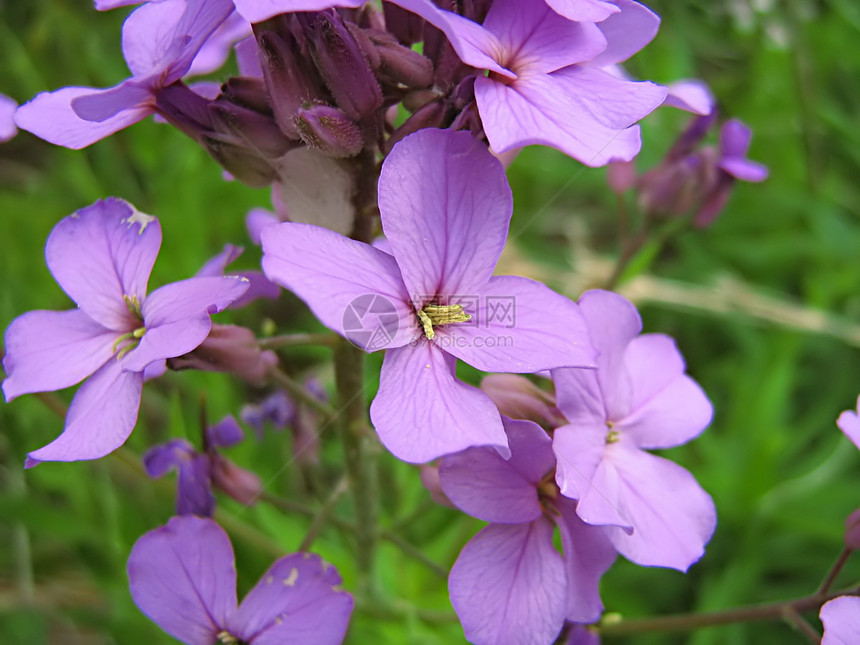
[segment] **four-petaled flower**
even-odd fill
[[[616,552],[609,540],[606,527],[586,525],[576,514],[576,502],[561,495],[553,480],[556,464],[550,436],[534,422],[504,418],[504,422],[511,449],[511,459],[505,460],[493,448],[477,447],[441,459],[439,475],[442,490],[459,509],[491,524],[483,529],[464,547],[451,571],[449,585],[451,600],[469,641],[478,645],[505,645],[509,643],[549,644],[554,641],[566,620],[587,623],[597,621],[603,608],[598,591],[599,579],[615,560]],[[560,530],[563,556],[556,551],[553,542],[554,523]]]
[[[113,88],[68,87],[52,92],[42,92],[16,111],[17,126],[52,143],[74,149],[80,149],[141,120],[155,112],[156,96],[159,90],[179,80],[188,73],[198,53],[213,33],[233,12],[233,0],[163,0],[148,3],[135,10],[123,24],[122,48],[132,76]]]
[[[236,575],[233,550],[229,538],[222,528],[212,520],[189,515],[171,518],[167,525],[149,532],[140,538],[134,546],[128,560],[128,572],[131,595],[137,606],[166,632],[189,645],[336,645],[342,642],[354,604],[352,596],[339,588],[341,579],[336,569],[311,553],[290,554],[277,560],[237,606]]]
[[[578,500],[577,513],[588,524],[606,525],[614,547],[631,561],[644,566],[663,566],[685,570],[700,557],[715,528],[716,518],[713,501],[686,469],[645,451],[679,446],[705,430],[712,417],[712,406],[701,388],[685,373],[685,363],[672,338],[661,334],[639,335],[643,324],[634,306],[616,293],[594,290],[585,293],[578,302],[587,321],[594,346],[600,352],[597,370],[552,370],[558,407],[569,423],[553,431],[553,448],[558,459],[557,482],[563,495]]]
[[[247,291],[247,281],[237,277],[199,277],[168,284],[147,295],[147,282],[161,243],[161,230],[157,218],[141,213],[125,201],[109,197],[66,217],[52,230],[46,245],[46,261],[53,276],[78,307],[67,311],[32,311],[13,320],[5,335],[6,354],[3,363],[7,376],[2,386],[7,402],[22,394],[63,389],[90,377],[75,395],[68,412],[64,432],[50,444],[29,454],[29,466],[42,461],[69,461],[98,458],[115,450],[127,439],[136,422],[145,372],[163,372],[165,360],[188,353],[205,341],[211,326],[210,315],[224,309]]]
[[[493,445],[506,452],[507,444],[499,413],[487,395],[455,378],[456,358],[487,372],[530,373],[555,367],[594,366],[584,322],[576,304],[538,283],[521,277],[491,275],[505,242],[512,209],[511,194],[501,165],[471,134],[425,129],[399,142],[384,162],[379,183],[379,205],[382,223],[392,254],[316,226],[286,222],[262,230],[263,268],[267,276],[299,295],[327,327],[344,334],[345,313],[349,309],[359,316],[375,308],[390,312],[387,340],[378,393],[371,406],[370,417],[382,441],[395,456],[409,462],[423,462],[476,445]]]
[[[607,2],[553,0],[550,5],[540,0],[495,0],[481,25],[438,7],[430,0],[393,0],[396,4],[419,15],[445,33],[462,62],[489,73],[475,78],[475,98],[483,127],[494,153],[499,153],[529,145],[540,144],[554,147],[589,166],[601,166],[613,161],[629,161],[640,151],[640,132],[635,123],[662,104],[668,90],[651,82],[631,82],[603,69],[630,58],[653,38],[659,26],[658,16],[634,0]]]

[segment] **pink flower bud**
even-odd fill
[[[338,158],[355,156],[363,149],[363,137],[360,128],[340,110],[326,105],[317,104],[306,107],[299,108],[293,124],[304,142],[310,147],[317,149],[326,154]]]
[[[537,423],[556,427],[567,423],[556,406],[553,396],[539,388],[525,377],[512,374],[491,374],[483,378],[480,386],[481,390],[491,398],[503,415],[511,418],[530,420]]]
[[[857,550],[860,549],[860,509],[857,509],[848,516],[845,523],[845,533],[844,540],[847,547],[853,550]]]

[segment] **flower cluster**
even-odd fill
[[[629,80],[618,66],[654,38],[660,18],[635,0],[388,0],[378,5],[352,0],[152,0],[133,11],[124,24],[121,45],[132,76],[110,89],[70,87],[39,95],[15,111],[17,126],[64,147],[82,148],[153,113],[196,140],[232,176],[251,186],[272,186],[277,217],[256,210],[247,218],[250,236],[263,247],[262,272],[224,273],[242,250],[229,244],[194,277],[147,293],[147,282],[162,239],[159,221],[116,198],[100,201],[61,220],[48,239],[45,256],[52,275],[78,307],[66,312],[34,311],[17,318],[6,331],[5,398],[83,384],[74,397],[60,438],[30,454],[28,463],[100,458],[121,446],[136,424],[143,382],[173,368],[227,372],[256,387],[295,372],[282,355],[264,347],[250,328],[211,322],[210,315],[263,298],[276,299],[282,286],[303,300],[321,323],[366,352],[386,351],[368,416],[381,442],[396,458],[438,473],[438,498],[489,524],[466,544],[449,574],[450,599],[469,640],[477,644],[553,643],[566,622],[589,626],[602,616],[599,581],[620,554],[636,564],[686,570],[701,557],[716,525],[715,504],[687,470],[651,452],[687,443],[709,426],[713,408],[669,336],[645,333],[633,304],[610,291],[590,290],[576,302],[527,277],[493,274],[508,240],[514,200],[499,155],[532,144],[548,145],[591,167],[632,161],[641,145],[638,121],[664,102],[704,113],[701,86],[667,87]],[[215,520],[214,486],[246,504],[257,499],[262,480],[218,453],[243,437],[237,421],[230,417],[204,431],[202,451],[180,438],[150,449],[143,460],[151,477],[178,469],[177,518],[139,538],[127,565],[132,597],[143,612],[170,634],[188,643],[339,643],[354,605],[335,570],[308,552],[281,557],[237,606],[232,546]],[[640,192],[651,211],[676,209],[693,181],[702,199],[696,222],[709,222],[725,201],[732,178],[761,181],[767,170],[745,159],[750,132],[734,120],[723,125],[720,150],[694,151],[714,116],[699,116],[661,167],[641,179]],[[293,401],[280,391],[241,417],[260,432],[264,421],[291,426],[308,461],[317,461],[320,429],[314,410],[328,410],[322,387],[292,383],[305,399]],[[240,74],[220,84],[186,84],[187,77],[219,69],[234,43]],[[480,389],[457,376],[458,361],[488,375]],[[363,399],[365,386],[340,395],[333,418]],[[98,10],[139,2],[96,0]]]

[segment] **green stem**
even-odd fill
[[[335,505],[339,499],[348,488],[348,480],[344,478],[339,481],[315,516],[307,533],[297,549],[299,551],[308,551],[322,530],[332,511]]]
[[[272,367],[269,371],[269,376],[277,385],[285,390],[292,396],[322,415],[325,421],[333,421],[339,414],[336,410],[316,396],[302,385],[298,383],[276,367]]]
[[[366,407],[363,394],[366,386],[363,380],[364,353],[344,340],[335,347],[334,362],[339,406],[343,413],[340,428],[345,457],[346,469],[354,502],[356,515],[357,562],[360,586],[368,593],[373,594],[372,576],[376,543],[378,514],[377,505],[377,487],[375,461],[369,444]]]
[[[830,590],[839,574],[852,553],[851,549],[845,546],[834,564],[831,568],[817,591],[817,595],[824,595]]]
[[[295,333],[291,334],[286,334],[260,339],[256,342],[261,349],[275,349],[287,347],[315,345],[326,346],[332,346],[337,341],[338,335],[331,333]]]
[[[602,637],[624,636],[652,632],[689,631],[705,627],[755,621],[779,619],[784,618],[788,610],[800,613],[819,609],[825,602],[842,595],[854,595],[860,592],[860,585],[839,591],[822,594],[815,594],[802,598],[710,612],[671,615],[648,618],[636,618],[598,624],[597,629]]]

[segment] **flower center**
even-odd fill
[[[145,327],[141,327],[122,335],[117,338],[112,348],[112,352],[116,352],[120,344],[126,341],[131,341],[122,347],[117,355],[117,360],[121,360],[128,353],[138,346],[140,339],[144,336],[147,331]]]
[[[620,433],[614,429],[614,423],[608,420],[606,423],[608,429],[608,433],[606,439],[606,444],[610,444],[618,442],[620,439]]]
[[[229,631],[223,630],[217,634],[218,643],[222,645],[244,645],[244,641],[243,641],[229,633]]]
[[[417,314],[423,328],[426,337],[430,340],[435,338],[434,326],[465,322],[471,320],[471,315],[464,313],[462,306],[458,304],[454,305],[444,305],[426,304]]]
[[[130,312],[137,318],[142,320],[142,316],[141,305],[139,298],[135,295],[131,296],[123,295],[123,298]]]

